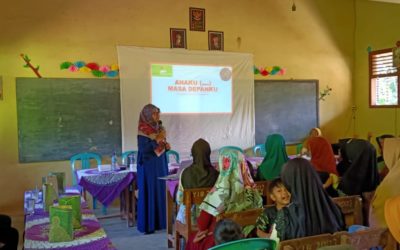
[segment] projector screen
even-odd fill
[[[159,107],[163,113],[232,113],[232,68],[228,66],[219,66],[185,65],[163,64],[151,64],[151,103]]]
[[[122,150],[137,150],[137,131],[139,115],[144,105],[152,103],[159,107],[161,111],[161,119],[167,132],[167,141],[171,144],[172,148],[180,153],[181,159],[189,158],[192,145],[197,139],[202,138],[209,142],[212,150],[217,151],[220,147],[228,145],[238,146],[244,149],[253,147],[255,140],[253,55],[249,54],[214,51],[193,51],[182,49],[143,48],[130,46],[117,46],[120,71],[121,99]]]

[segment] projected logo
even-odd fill
[[[160,64],[155,64],[151,65],[151,70],[152,76],[159,77],[172,77],[173,75],[173,67],[172,65]]]
[[[222,68],[220,71],[220,76],[223,81],[229,81],[231,79],[232,75],[232,70],[229,68]]]

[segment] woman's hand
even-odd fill
[[[159,133],[158,133],[155,139],[157,142],[158,143],[162,142],[164,141],[166,137],[164,136],[166,135],[164,130],[163,130]]]
[[[172,149],[171,148],[171,147],[169,143],[166,143],[165,145],[165,149],[168,150]]]
[[[195,243],[199,242],[205,238],[208,234],[208,229],[207,229],[203,231],[199,231],[197,232],[195,237],[193,241]]]

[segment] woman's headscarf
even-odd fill
[[[214,185],[217,179],[219,174],[216,169],[212,165],[210,159],[211,150],[208,142],[203,139],[198,139],[193,145],[191,151],[193,158],[193,164],[187,168],[183,170],[180,180],[182,185],[184,189],[189,188],[193,188],[210,187]]]
[[[286,152],[286,148],[285,141],[282,135],[278,134],[273,134],[268,136],[265,143],[266,155],[258,169],[258,175],[261,179],[268,180],[272,180],[279,176],[283,165],[285,163],[289,160]]]
[[[399,244],[400,242],[400,195],[393,198],[388,199],[385,203],[385,216],[388,226],[389,229],[391,233]]]
[[[370,220],[370,225],[376,227],[386,227],[386,224],[384,216],[384,206],[387,199],[400,195],[400,187],[399,183],[400,179],[400,138],[389,138],[385,140],[384,152],[383,152],[385,163],[389,171],[388,173],[376,190],[372,203],[372,206]]]
[[[281,235],[281,240],[291,239],[296,238],[321,234],[328,233],[333,233],[344,229],[344,223],[341,211],[334,203],[324,189],[318,175],[310,163],[310,162],[302,158],[296,158],[287,162],[283,167],[281,174],[281,178],[291,195],[291,201],[293,202],[281,210],[285,213],[285,220],[286,224],[283,235]]]
[[[338,175],[336,168],[336,160],[334,156],[333,150],[329,142],[323,137],[311,137],[308,142],[311,153],[311,162],[317,171],[321,172],[325,172],[332,173]]]
[[[370,192],[375,190],[379,183],[379,176],[377,168],[376,150],[370,142],[362,139],[351,139],[341,146],[341,154],[343,159],[341,165],[347,165],[345,169],[339,184],[339,189],[348,195],[360,195],[364,192]]]
[[[141,110],[138,126],[138,134],[141,135],[148,137],[152,139],[155,139],[158,133],[162,130],[162,127],[157,120],[156,122],[153,117],[153,113],[160,112],[159,108],[152,104],[147,104],[147,105],[143,107],[142,112]]]
[[[262,199],[258,191],[254,187],[255,185],[246,162],[244,155],[240,152],[236,150],[224,150],[222,154],[219,157],[219,176],[214,186],[207,195],[201,204],[199,208],[216,217],[221,212],[232,212],[241,211],[252,208],[262,208]]]

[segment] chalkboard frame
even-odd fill
[[[295,145],[303,142],[312,127],[319,127],[319,81],[315,79],[308,79],[304,80],[255,80],[255,134],[256,144],[264,144],[267,135],[274,133],[281,133],[285,138],[287,145]],[[269,111],[269,107],[263,107],[261,112],[260,101],[260,95],[269,88],[273,88],[274,91],[279,91],[279,87],[283,88],[283,87],[287,88],[292,92],[294,99],[298,98],[300,101],[301,95],[305,95],[306,99],[306,105],[300,107],[295,105],[291,107],[295,109],[290,111],[296,114],[292,116],[288,115],[285,118],[289,118],[288,122],[278,124],[279,128],[274,127],[270,124],[267,124],[268,128],[261,128],[266,125],[263,115],[268,116],[266,112],[271,111],[274,118],[280,119],[278,114],[273,114],[276,110]],[[285,96],[278,96],[283,94],[276,92],[279,94],[272,97],[277,101],[277,105],[282,104],[283,108],[288,106],[287,101],[294,102],[296,100],[290,100]],[[299,111],[306,115],[311,115],[311,121],[306,121],[303,123],[289,119],[298,117]],[[293,136],[288,136],[286,129],[290,128],[285,128],[286,124],[294,124],[301,127],[293,130],[297,133],[294,139]],[[265,87],[265,90],[261,89],[266,84],[270,84],[270,86],[275,85],[272,87]],[[307,86],[299,92],[298,86]],[[272,95],[274,93],[267,93],[267,96],[261,97],[267,99],[268,95]],[[272,109],[275,103],[270,107]],[[264,104],[268,102],[268,99]]]
[[[115,150],[119,155],[121,151],[121,127],[120,86],[119,79],[73,78],[16,78],[16,92],[18,127],[18,137],[19,163],[57,161],[68,160],[77,153],[93,152],[103,155],[111,155]]]

